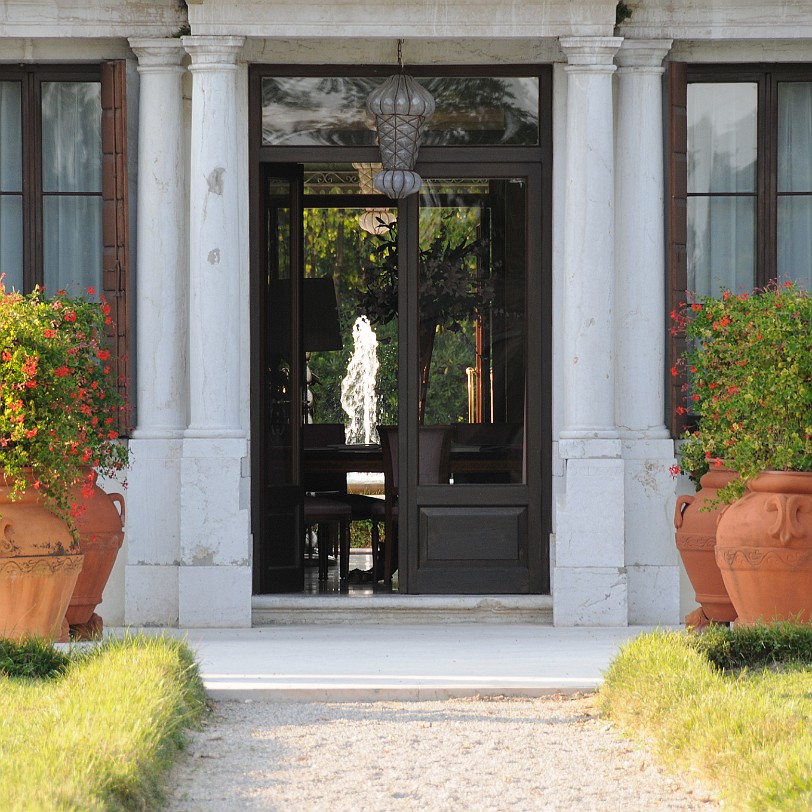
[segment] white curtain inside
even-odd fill
[[[0,274],[5,274],[4,283],[8,289],[22,290],[23,274],[22,191],[21,87],[19,82],[0,81]]]
[[[779,84],[778,95],[778,187],[777,222],[777,272],[780,281],[792,280],[812,291],[812,82],[788,82]]]
[[[697,83],[688,85],[688,289],[700,295],[718,295],[722,287],[738,291],[750,290],[755,282],[755,212],[757,137],[757,85],[753,83]]]
[[[86,292],[89,287],[100,289],[102,254],[102,208],[101,99],[100,84],[93,82],[50,82],[42,84],[43,241],[44,283],[48,292],[63,289],[74,295]]]

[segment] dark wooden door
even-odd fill
[[[301,296],[303,228],[302,209],[303,177],[300,166],[266,164],[261,166],[259,185],[259,255],[256,261],[260,270],[252,281],[252,477],[253,491],[252,508],[254,543],[254,593],[302,591],[304,585],[304,567],[303,490],[301,484],[301,432],[304,389],[304,358],[302,348],[302,305]]]
[[[545,267],[542,257],[541,168],[536,164],[468,165],[423,166],[424,190],[402,204],[399,229],[400,291],[399,348],[400,354],[399,415],[401,591],[413,593],[541,593],[549,590],[548,556],[550,461],[548,400],[542,396],[542,380],[549,380],[549,341],[543,339]],[[420,435],[425,425],[447,426],[450,451],[439,475],[421,465],[421,453],[429,458]],[[460,353],[467,365],[468,413],[461,415],[446,382],[450,375],[460,384]]]

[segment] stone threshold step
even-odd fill
[[[338,596],[302,595],[261,595],[252,597],[252,625],[339,624],[394,624],[496,623],[552,625],[553,619],[552,597],[544,595],[476,595],[454,596],[393,595]]]

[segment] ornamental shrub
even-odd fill
[[[735,295],[726,289],[719,298],[705,296],[687,304],[672,316],[688,342],[688,349],[671,374],[679,375],[683,366],[689,380],[686,385],[687,407],[698,418],[696,427],[685,434],[680,454],[682,470],[697,478],[709,464],[725,464],[740,474],[740,478],[719,492],[720,500],[728,502],[742,495],[747,482],[764,470],[812,471],[812,296],[792,282],[779,285],[773,283],[750,294]]]
[[[93,488],[91,466],[102,476],[110,476],[127,467],[129,460],[128,448],[118,441],[118,429],[124,422],[125,405],[116,386],[105,341],[105,326],[110,324],[110,306],[102,297],[100,302],[66,295],[63,291],[46,300],[40,287],[27,295],[6,291],[0,276],[0,462],[12,499],[30,487],[40,492],[53,510],[66,519],[74,531],[73,518],[82,507],[73,502],[78,485],[89,498]]]

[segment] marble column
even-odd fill
[[[242,276],[247,270],[245,247],[248,243],[247,219],[241,211],[242,192],[247,186],[247,175],[239,160],[241,138],[246,139],[245,120],[238,118],[238,72],[246,70],[238,61],[244,37],[190,36],[180,40],[191,58],[192,90],[189,201],[189,425],[184,437],[181,471],[181,543],[179,577],[179,623],[183,626],[251,626],[251,568],[246,429],[241,423],[241,376],[248,373],[243,340]]]
[[[189,344],[190,348],[190,423],[186,436],[204,438],[245,437],[245,431],[240,422],[239,386],[241,369],[240,344],[234,339],[240,332],[241,231],[239,214],[238,127],[236,102],[237,92],[237,58],[244,41],[242,37],[183,37],[181,39],[192,60],[190,68],[193,77],[192,98],[189,238],[190,296]]]
[[[614,215],[613,60],[622,39],[613,37],[567,37],[559,40],[567,60],[567,98],[564,221],[563,327],[562,346],[564,397],[564,425],[559,438],[559,452],[564,461],[565,491],[557,499],[552,591],[555,625],[625,625],[627,621],[627,590],[624,553],[623,463],[620,436],[615,423],[614,330]]]
[[[134,461],[127,493],[127,522],[125,623],[176,625],[178,618],[178,561],[180,553],[180,465],[182,438],[186,425],[186,378],[187,288],[185,177],[182,82],[186,52],[177,38],[132,38],[129,43],[138,60],[139,85],[136,284],[137,342],[136,365],[136,426],[130,441]]]
[[[674,483],[668,468],[674,463],[674,447],[664,423],[665,334],[664,153],[662,105],[662,63],[671,46],[671,40],[625,40],[617,54],[618,72],[615,217],[616,319],[616,419],[621,434],[625,464],[625,493],[626,561],[630,623],[649,624],[679,622],[679,579],[678,558],[673,538]]]

